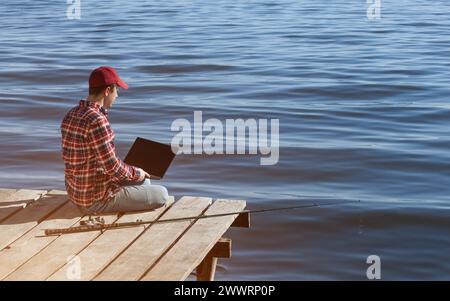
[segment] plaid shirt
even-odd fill
[[[77,205],[84,207],[89,207],[95,202],[104,201],[113,196],[120,190],[120,181],[138,181],[140,174],[137,168],[126,164],[118,158],[115,153],[114,140],[114,133],[107,119],[107,111],[97,103],[89,102],[81,100],[79,104],[68,112],[61,123],[62,145],[62,155],[65,165],[65,185],[69,198]]]

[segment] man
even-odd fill
[[[90,74],[89,83],[89,94],[86,100],[80,100],[79,105],[71,109],[66,115],[61,123],[62,145],[62,155],[65,165],[65,185],[70,200],[74,203],[86,214],[138,211],[154,209],[162,206],[168,201],[168,193],[165,187],[158,185],[150,185],[150,175],[140,168],[128,165],[119,159],[115,154],[114,133],[107,119],[108,112],[118,95],[118,87],[128,89],[128,85],[121,80],[114,68],[104,66],[96,69]]]

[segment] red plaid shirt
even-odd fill
[[[118,158],[115,153],[114,140],[114,133],[107,119],[107,111],[98,104],[81,100],[79,104],[68,112],[61,123],[62,145],[62,155],[65,165],[65,184],[67,192],[71,201],[80,206],[87,207],[91,206],[95,202],[104,201],[113,196],[120,190],[120,181],[136,181],[141,177],[137,168],[126,164]]]

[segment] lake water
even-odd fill
[[[281,0],[277,1],[104,1],[81,0],[81,19],[68,20],[66,1],[18,1],[2,0],[0,8],[0,188],[64,188],[63,165],[60,155],[60,122],[65,113],[87,94],[87,79],[91,70],[101,65],[113,65],[131,88],[122,92],[110,112],[110,121],[115,131],[117,152],[123,158],[136,135],[169,143],[175,134],[170,126],[178,117],[193,121],[195,111],[202,111],[203,119],[280,119],[280,157],[276,165],[260,165],[260,155],[179,155],[162,182],[174,196],[194,195],[247,200],[248,209],[272,208],[338,200],[361,200],[361,203],[253,215],[251,229],[231,229],[226,236],[233,238],[233,258],[219,261],[217,280],[366,280],[367,256],[378,255],[381,260],[381,278],[385,280],[450,279],[450,141],[449,136],[450,96],[450,1],[382,0],[380,19],[368,20],[366,1]]]

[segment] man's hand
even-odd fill
[[[140,168],[138,168],[140,175],[140,177],[138,181],[140,182],[145,180],[145,178],[150,178],[151,176],[146,172],[142,169]]]

